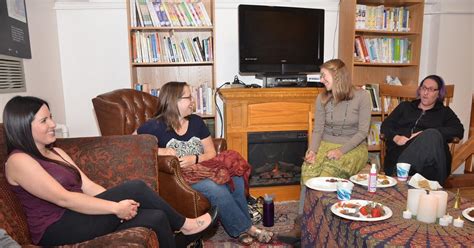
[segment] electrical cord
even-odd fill
[[[214,95],[214,103],[216,107],[217,112],[220,120],[221,127],[220,132],[221,130],[220,137],[221,139],[223,136],[223,120],[222,113],[217,103],[217,96],[219,92],[219,91],[223,86],[227,85],[231,85],[231,82],[226,82],[220,86],[216,89],[216,91]],[[234,79],[235,81],[235,78]]]

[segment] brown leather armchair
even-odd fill
[[[158,98],[146,93],[130,89],[118,89],[98,96],[92,100],[102,135],[121,135],[132,134],[140,125],[153,116],[158,104]],[[173,156],[158,156],[159,176],[159,194],[179,212],[188,217],[196,217],[206,212],[210,206],[209,201],[200,193],[191,188],[182,177],[178,159]],[[215,148],[218,153],[227,149],[225,139],[214,139]]]

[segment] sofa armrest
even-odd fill
[[[184,180],[181,174],[181,170],[179,164],[179,160],[174,156],[158,156],[159,178],[160,185],[159,192],[160,196],[164,199],[180,213],[187,217],[196,217],[206,212],[211,207],[205,196],[191,188]]]
[[[157,141],[155,137],[151,135],[126,135],[122,136],[108,136],[96,137],[74,138],[58,139],[55,145],[65,150],[90,179],[106,188],[115,186],[127,180],[138,179],[142,180],[156,191],[158,191],[158,183],[157,148]]]
[[[85,248],[102,247],[106,248],[125,247],[147,247],[154,248],[159,247],[158,239],[156,234],[152,229],[143,227],[134,227],[118,231],[102,236],[100,236],[91,240],[71,245],[60,246],[63,248],[70,247],[80,247]]]

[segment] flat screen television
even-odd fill
[[[243,73],[254,73],[258,75],[277,75],[294,74],[312,72],[319,72],[319,66],[323,63],[324,55],[324,9],[318,9],[249,5],[239,5],[238,11],[239,37],[239,70]]]

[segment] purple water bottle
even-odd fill
[[[268,227],[272,227],[274,224],[274,205],[273,198],[268,196],[269,195],[265,195],[264,199],[263,210],[263,226]]]

